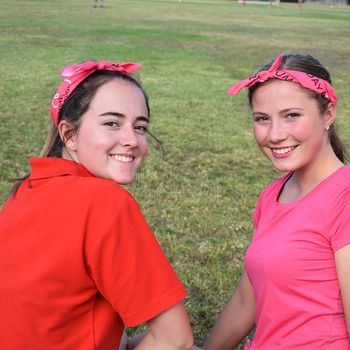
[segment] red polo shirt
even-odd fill
[[[8,200],[0,212],[0,270],[2,275],[0,285],[0,313],[2,321],[0,327],[0,349],[13,350],[69,350],[117,350],[124,326],[135,326],[148,320],[182,300],[186,293],[143,217],[138,205],[130,194],[114,182],[92,176],[83,166],[72,161],[55,158],[35,158],[30,160],[32,170],[29,178],[24,181],[14,198]]]

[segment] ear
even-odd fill
[[[328,105],[326,110],[324,114],[325,124],[325,128],[327,129],[335,122],[336,116],[336,105],[334,102],[330,102]]]
[[[69,152],[73,151],[73,153],[76,149],[76,138],[75,133],[72,132],[73,127],[70,123],[64,120],[63,120],[59,123],[58,128],[58,130],[60,137],[64,144],[66,148]]]

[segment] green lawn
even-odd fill
[[[49,124],[49,104],[60,79],[58,72],[63,66],[89,59],[125,61],[134,61],[142,64],[141,78],[151,98],[152,118],[152,131],[163,141],[166,151],[164,156],[156,143],[152,142],[151,152],[135,184],[129,189],[139,201],[152,228],[189,292],[186,301],[197,343],[201,343],[233,289],[239,277],[244,253],[250,237],[252,212],[259,193],[277,174],[260,154],[251,135],[250,115],[244,92],[237,97],[227,96],[226,91],[232,83],[253,73],[263,64],[281,52],[311,53],[320,59],[330,70],[339,99],[338,122],[345,143],[349,144],[350,129],[348,120],[350,107],[349,90],[350,81],[349,48],[350,26],[350,7],[313,4],[306,3],[301,11],[296,4],[283,4],[279,6],[253,5],[243,6],[233,1],[201,0],[105,0],[105,9],[93,9],[90,0],[1,0],[0,19],[0,162],[0,203],[4,202],[11,185],[10,180],[28,170],[27,157],[38,154],[43,144]]]

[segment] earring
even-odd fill
[[[75,142],[69,142],[69,147],[73,150],[75,150],[76,146]]]
[[[330,126],[328,125],[324,128],[328,131]]]

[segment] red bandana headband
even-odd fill
[[[335,92],[331,84],[324,80],[320,78],[310,74],[294,70],[282,69],[278,69],[281,61],[284,55],[280,54],[274,61],[271,66],[268,70],[264,70],[259,72],[254,75],[235,84],[227,91],[228,94],[235,95],[239,93],[243,88],[252,86],[253,84],[264,82],[270,79],[276,79],[293,82],[299,84],[305,88],[313,91],[324,96],[331,102],[337,102],[337,97]]]
[[[50,109],[51,116],[56,126],[58,126],[58,122],[59,112],[62,106],[68,97],[81,82],[95,71],[100,70],[116,71],[126,75],[130,75],[133,72],[141,68],[141,66],[135,63],[129,62],[119,64],[117,63],[106,61],[94,62],[96,61],[90,61],[79,64],[75,64],[66,67],[61,70],[61,76],[65,78],[57,90],[53,98]]]

